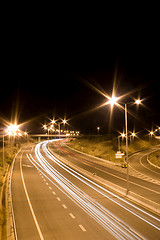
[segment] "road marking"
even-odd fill
[[[66,205],[63,204],[62,206],[66,209],[67,209]]]
[[[57,194],[53,191],[51,192],[55,195]]]
[[[34,166],[28,165],[23,164],[23,168],[24,167],[32,168]]]
[[[58,201],[62,201],[61,200],[58,196],[57,199]]]
[[[78,225],[84,233],[85,231],[86,233],[86,229],[81,225]]]
[[[47,185],[48,185],[47,181],[46,184]]]
[[[75,219],[75,217],[72,213],[68,214],[72,217],[71,218]]]
[[[42,180],[47,181],[45,179]]]
[[[49,189],[52,189],[50,186]]]
[[[22,169],[22,156],[21,154],[20,161],[20,171],[23,185],[26,196],[30,209],[35,223],[39,236],[41,240],[44,240],[43,236],[41,231],[37,220],[31,204],[28,193],[26,187],[24,180]]]

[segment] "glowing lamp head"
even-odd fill
[[[109,102],[108,103],[112,106],[116,104],[118,100],[118,97],[111,96],[113,97],[109,98]]]
[[[140,101],[142,100],[138,99],[134,102],[138,105],[142,102]]]
[[[44,127],[42,128],[47,129],[47,126],[45,125],[42,126]]]
[[[18,131],[18,125],[14,124],[10,124],[10,127],[9,125],[7,131],[9,132],[16,133],[14,132]]]

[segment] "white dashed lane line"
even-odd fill
[[[67,209],[66,205],[63,204],[62,206],[66,209]]]
[[[75,217],[72,213],[68,214],[70,215],[72,219],[75,219]]]
[[[86,233],[86,229],[81,225],[78,225],[84,233],[85,231]]]
[[[86,232],[86,229],[82,226],[84,225],[79,224],[81,225],[78,225],[83,232]],[[69,213],[70,217],[73,219],[77,218],[71,213]],[[46,182],[46,185],[48,185],[48,184],[44,178],[40,172],[40,174],[44,182]],[[62,204],[63,208],[66,209],[67,209],[67,206],[64,204]],[[52,193],[53,195],[57,195],[56,194],[53,190]],[[61,200],[58,196],[57,199],[58,201],[62,201]],[[52,189],[49,185],[49,189],[51,190]]]

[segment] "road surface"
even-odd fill
[[[160,217],[132,203],[112,192],[81,174],[62,162],[48,150],[48,144],[52,150],[70,160],[70,162],[75,161],[80,165],[80,157],[78,153],[64,152],[70,150],[60,145],[58,139],[51,142],[45,141],[36,145],[32,145],[24,147],[20,150],[15,160],[13,170],[11,186],[13,207],[15,223],[15,233],[17,239],[70,239],[119,239],[158,239],[160,231]],[[85,161],[81,155],[81,160],[87,168],[86,159]]]

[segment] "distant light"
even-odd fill
[[[142,100],[138,99],[134,102],[138,105],[142,102],[140,101]]]
[[[153,135],[154,133],[155,132],[151,131],[150,134]]]
[[[64,119],[63,122],[65,125],[67,121]]]
[[[125,134],[123,133],[122,132],[121,137],[125,137]]]
[[[134,133],[132,133],[133,138],[135,136],[137,135]]]
[[[45,125],[42,126],[44,127],[42,128],[47,129],[47,126]]]

